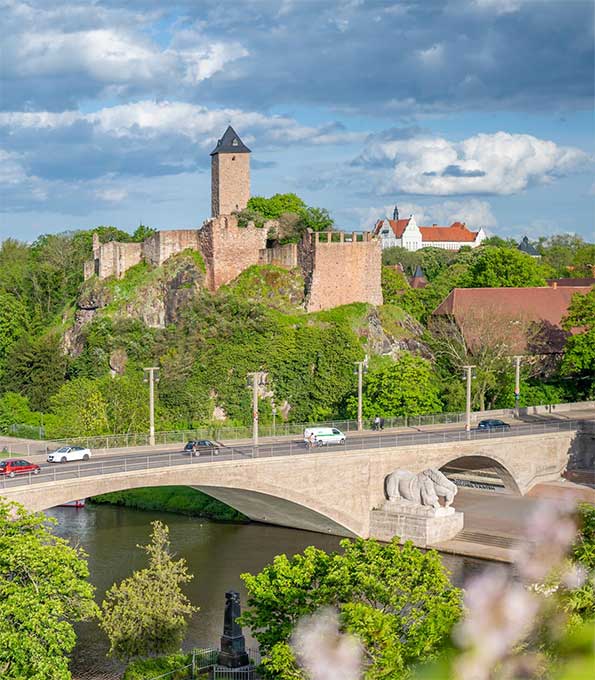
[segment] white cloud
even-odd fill
[[[251,143],[256,136],[271,145],[294,143],[329,144],[363,141],[367,134],[346,131],[339,126],[324,126],[316,127],[300,125],[295,119],[283,116],[267,116],[260,113],[235,109],[209,109],[203,106],[181,102],[160,101],[141,101],[133,103],[103,108],[95,112],[87,113],[71,111],[57,113],[49,112],[0,112],[0,125],[9,128],[14,132],[19,129],[47,129],[60,130],[80,122],[89,123],[96,133],[114,138],[135,138],[148,140],[165,135],[181,135],[206,148],[213,145],[229,124],[233,124],[246,143]]]
[[[101,200],[111,203],[118,203],[124,201],[128,197],[128,193],[127,189],[114,187],[114,188],[99,189],[95,191],[95,196]]]
[[[464,222],[470,229],[476,230],[482,227],[488,229],[496,227],[498,223],[489,202],[476,199],[458,201],[449,200],[428,205],[423,205],[409,201],[398,202],[399,217],[402,219],[414,215],[418,225],[427,226],[434,224],[441,226],[448,226],[456,221]],[[377,220],[393,216],[394,204],[360,210],[360,226],[369,230]]]
[[[457,143],[440,137],[422,136],[404,140],[383,141],[379,139],[368,144],[364,152],[356,159],[356,163],[379,171],[381,177],[380,192],[385,193],[400,192],[429,195],[482,194],[517,194],[532,184],[547,184],[555,178],[578,170],[589,162],[589,155],[577,148],[560,146],[551,141],[542,140],[530,135],[498,132],[493,134],[479,134]],[[390,165],[390,171],[380,171]]]
[[[6,76],[12,81],[45,78],[52,78],[58,87],[66,87],[69,80],[90,94],[107,96],[122,95],[142,89],[163,92],[172,91],[172,87],[195,85],[214,76],[232,62],[248,56],[248,50],[235,40],[219,40],[207,37],[199,31],[192,29],[173,31],[168,45],[163,45],[149,37],[154,31],[142,31],[155,17],[149,11],[143,15],[128,11],[91,6],[85,13],[85,6],[67,4],[53,9],[33,8],[23,3],[10,2],[5,17],[10,29],[5,32],[3,43],[3,63]]]

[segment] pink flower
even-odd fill
[[[308,673],[311,680],[360,680],[362,673],[362,646],[354,636],[339,633],[339,621],[337,612],[332,609],[323,609],[309,617],[303,618],[296,627],[291,643],[300,664]]]

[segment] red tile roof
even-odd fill
[[[401,238],[411,218],[406,219],[394,220],[387,220],[389,226],[392,230],[396,238]],[[375,231],[375,235],[378,235],[384,224],[384,220],[378,220]]]
[[[453,289],[446,299],[434,310],[433,315],[452,315],[462,330],[466,320],[468,328],[465,334],[468,342],[474,339],[470,335],[484,332],[479,327],[479,315],[483,315],[495,329],[499,322],[509,326],[511,351],[520,352],[531,351],[525,334],[526,326],[521,330],[522,324],[516,323],[519,332],[515,333],[515,320],[530,322],[539,322],[544,329],[549,329],[546,347],[541,346],[542,353],[553,353],[561,351],[567,334],[561,328],[560,324],[568,309],[572,296],[577,293],[586,294],[591,290],[591,286],[575,287],[481,288]]]
[[[438,226],[434,225],[430,227],[418,226],[422,235],[422,242],[467,242],[471,243],[475,241],[479,232],[474,232],[469,230],[464,223],[459,222],[455,222],[448,227]],[[392,220],[386,220],[389,226],[392,230],[396,238],[402,238],[404,232],[411,218],[406,219]],[[378,220],[374,231],[375,235],[379,234],[384,225],[385,220]]]
[[[478,232],[469,231],[463,222],[455,222],[448,227],[433,226],[429,227],[419,226],[423,242],[473,242],[477,239]]]

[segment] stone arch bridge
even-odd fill
[[[62,478],[61,466],[55,482],[49,473],[33,477],[30,484],[24,479],[6,480],[0,494],[23,504],[32,510],[43,510],[75,499],[121,490],[153,486],[184,485],[196,488],[228,504],[256,521],[339,535],[370,537],[370,512],[384,502],[384,478],[397,468],[418,472],[430,467],[440,468],[454,461],[469,459],[489,460],[491,467],[496,469],[508,490],[522,496],[537,483],[558,479],[567,466],[569,455],[579,435],[576,427],[563,430],[536,434],[496,436],[488,438],[393,446],[356,450],[340,447],[317,449],[289,455],[204,459],[192,459],[176,454],[164,457],[163,465],[151,463],[99,469],[98,461],[80,465],[80,477]]]

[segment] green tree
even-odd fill
[[[363,402],[363,413],[366,418],[371,418],[377,415],[384,417],[427,414],[439,412],[442,407],[439,396],[440,387],[437,377],[433,372],[430,362],[404,351],[397,361],[390,360],[383,362],[379,368],[366,375]],[[353,418],[357,409],[357,401],[353,396],[349,401],[348,408],[349,413]]]
[[[41,422],[42,414],[30,411],[28,398],[14,392],[5,392],[0,399],[0,432],[8,435],[10,426],[17,424],[34,425],[38,426]]]
[[[342,540],[343,553],[327,553],[312,546],[291,558],[279,555],[257,575],[242,574],[248,594],[248,607],[242,616],[242,623],[250,627],[264,655],[266,677],[286,680],[304,677],[298,669],[291,649],[288,644],[297,621],[326,605],[335,606],[339,611],[343,630],[358,636],[364,646],[367,660],[366,679],[402,677],[405,668],[420,658],[430,658],[441,649],[452,626],[461,614],[460,592],[451,585],[438,553],[431,551],[423,553],[410,543],[400,546],[397,538],[387,545],[371,540]]]
[[[71,547],[66,540],[54,536],[50,530],[52,522],[39,513],[30,513],[20,505],[0,499],[0,676],[6,680],[69,680],[71,676],[68,656],[77,641],[72,622],[88,620],[96,615],[97,609],[93,599],[94,588],[87,581],[89,573],[83,549]]]
[[[481,249],[477,256],[471,261],[464,287],[522,287],[545,286],[546,282],[541,265],[533,258],[515,248],[489,246]]]
[[[7,354],[11,346],[19,337],[25,333],[28,323],[28,311],[26,305],[18,298],[14,294],[8,293],[3,293],[0,289],[0,377],[3,371]]]
[[[574,294],[566,316],[563,320],[561,325],[565,330],[580,329],[580,331],[569,337],[566,341],[561,369],[563,375],[574,375],[580,379],[584,392],[588,395],[595,391],[595,288],[588,293],[583,295],[579,293]]]
[[[51,397],[59,390],[66,378],[69,363],[61,348],[59,335],[54,333],[36,337],[24,335],[11,345],[7,353],[4,376],[2,383],[2,388],[7,391],[18,392],[28,397],[32,409],[42,411],[48,408]]]
[[[387,304],[394,303],[399,304],[401,296],[405,290],[409,289],[409,284],[403,273],[390,267],[382,266],[381,275],[381,283],[384,303]]]
[[[257,196],[251,197],[248,202],[247,207],[259,213],[266,219],[275,219],[280,217],[284,213],[290,213],[301,214],[307,207],[303,200],[293,193],[276,194],[268,198]]]
[[[316,232],[332,229],[334,221],[326,208],[308,207],[300,211],[300,214],[304,228],[309,228]]]
[[[148,555],[148,567],[135,572],[118,584],[114,584],[108,591],[101,607],[100,626],[110,641],[109,655],[125,660],[134,658],[173,653],[179,650],[187,628],[187,619],[199,609],[191,605],[180,587],[194,577],[189,573],[184,559],[175,560],[170,545],[168,527],[156,520],[152,525],[151,542],[145,546],[138,546]]]
[[[89,436],[95,436],[105,434],[109,431],[108,406],[97,381],[86,378],[76,378],[64,384],[57,393],[50,400],[51,412],[46,419],[46,432],[49,437],[58,438]]]
[[[136,242],[142,242],[157,232],[157,230],[151,227],[146,226],[141,223],[132,234],[132,240]]]

